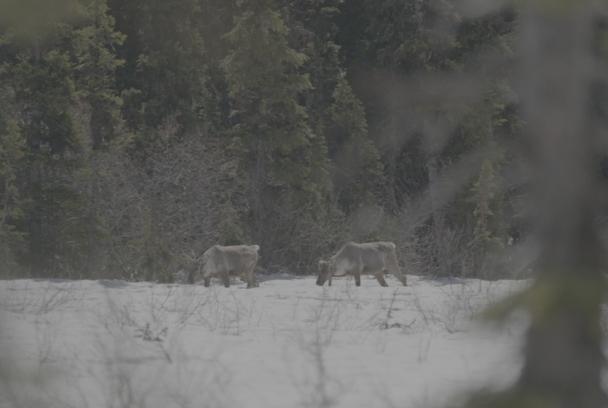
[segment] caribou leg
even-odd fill
[[[375,275],[375,277],[379,283],[382,287],[388,287],[388,285],[384,278],[383,273],[383,271],[381,271],[381,272]]]
[[[230,281],[228,273],[222,273],[221,275],[221,279],[225,287],[228,288],[230,287]]]
[[[397,278],[403,285],[403,286],[407,286],[406,278],[405,277],[398,264],[398,261],[395,255],[388,258],[387,267],[387,271]]]

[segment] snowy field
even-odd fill
[[[391,276],[387,277],[388,288],[380,287],[374,278],[362,277],[362,287],[356,288],[352,279],[334,279],[333,287],[316,287],[314,277],[260,276],[260,288],[248,289],[238,280],[227,289],[215,280],[211,288],[195,285],[133,283],[110,281],[0,280],[0,407],[163,407],[236,407],[240,408],[333,407],[364,408],[387,407],[432,407],[454,402],[458,393],[469,388],[509,386],[516,378],[521,364],[519,352],[525,327],[525,316],[515,316],[499,329],[479,325],[473,318],[489,303],[522,290],[526,281],[432,280],[408,275],[408,287],[403,287]]]

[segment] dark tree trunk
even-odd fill
[[[253,225],[255,242],[260,248],[260,265],[265,265],[265,259],[263,255],[266,248],[266,242],[264,220],[264,209],[263,200],[265,173],[265,158],[263,142],[260,134],[255,134],[252,147],[254,154],[254,160],[250,172],[250,184],[249,188],[250,202],[253,218]]]
[[[99,278],[97,274],[99,262],[96,234],[97,230],[98,197],[98,161],[97,152],[92,152],[92,170],[91,193],[91,204],[89,216],[90,220],[89,222],[88,241],[87,266],[88,278]]]
[[[532,134],[537,145],[538,158],[539,230],[542,246],[538,267],[538,276],[531,293],[548,294],[548,298],[533,300],[539,302],[536,309],[532,308],[532,323],[528,331],[524,366],[517,388],[525,395],[543,395],[557,402],[560,407],[605,407],[608,403],[600,383],[604,359],[601,349],[601,304],[604,298],[604,250],[594,223],[597,200],[593,174],[594,155],[588,113],[594,20],[592,14],[585,6],[571,5],[567,13],[541,12],[535,9],[527,13],[522,25],[521,44],[523,71],[522,98]]]
[[[30,248],[31,270],[32,275],[36,277],[44,276],[44,267],[43,244],[42,233],[41,198],[42,183],[41,174],[41,165],[38,159],[34,159],[31,164],[30,169],[30,186],[31,196],[33,201],[29,216],[29,236]]]

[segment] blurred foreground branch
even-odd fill
[[[515,307],[524,307],[531,315],[531,324],[527,332],[523,370],[517,383],[507,392],[474,397],[471,406],[500,407],[605,407],[608,401],[601,385],[601,376],[605,363],[601,348],[601,305],[605,298],[604,267],[604,250],[595,221],[598,204],[598,185],[593,173],[598,158],[589,106],[591,97],[593,68],[596,63],[593,46],[599,15],[595,2],[544,1],[527,4],[523,15],[519,44],[520,72],[520,94],[533,145],[532,154],[536,164],[537,228],[542,247],[536,267],[536,281],[526,293],[493,309],[495,315],[507,313]]]

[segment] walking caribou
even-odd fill
[[[394,243],[390,242],[375,242],[358,244],[358,243],[351,242],[344,245],[329,261],[319,260],[318,278],[316,284],[322,287],[327,280],[331,287],[332,278],[351,275],[354,276],[356,286],[360,286],[360,275],[374,275],[381,286],[388,287],[383,275],[385,270],[392,274],[405,286],[407,286],[406,279],[399,267],[395,251],[396,247]]]
[[[230,277],[240,277],[243,281],[247,282],[247,288],[258,287],[259,283],[255,279],[253,275],[253,270],[258,260],[259,245],[251,245],[225,246],[215,245],[204,252],[204,254],[198,258],[187,256],[189,261],[187,269],[189,283],[193,283],[199,278],[202,266],[204,283],[205,287],[209,287],[211,278],[217,278],[221,279],[225,287],[230,287]]]

